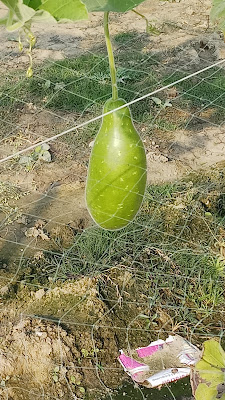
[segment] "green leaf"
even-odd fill
[[[5,18],[0,19],[0,25],[6,25],[7,21],[7,17],[3,17]]]
[[[30,163],[31,159],[29,156],[22,156],[19,160],[19,164],[24,165],[26,165]]]
[[[211,388],[209,387],[204,383],[200,383],[196,391],[195,396],[196,400],[216,400],[217,391],[215,388]]]
[[[1,24],[6,25],[7,30],[10,32],[17,30],[25,26],[29,27],[33,21],[39,22],[40,21],[52,21],[56,20],[45,10],[41,10],[35,11],[38,5],[41,4],[41,0],[24,0],[24,2],[21,0],[2,0],[3,3],[8,7],[9,11],[7,17],[1,20]]]
[[[84,4],[81,0],[67,0],[66,2],[62,2],[62,0],[42,0],[42,4],[38,8],[49,12],[52,16],[58,20],[66,19],[73,20],[78,20],[87,19],[88,17],[88,13],[86,8]]]
[[[70,382],[74,384],[76,384],[76,378],[73,376],[70,377]]]
[[[23,3],[32,8],[35,10],[39,10],[38,9],[42,3],[42,1],[40,0],[23,0]]]
[[[212,339],[205,342],[204,343],[204,347],[203,360],[215,367],[218,368],[224,368],[225,366],[225,353],[224,351],[218,342]]]
[[[39,8],[42,4],[42,1],[40,0],[23,0],[23,3],[36,11],[32,19],[33,22],[43,22],[51,20],[50,22],[56,21],[55,20],[55,18],[48,12],[42,9],[41,11]]]
[[[134,8],[143,2],[145,0],[83,0],[84,4],[86,5],[89,12],[98,11],[104,11],[121,12],[125,12]]]
[[[13,26],[14,25],[20,24],[22,26],[34,16],[35,12],[33,9],[24,4],[23,4],[22,0],[2,0],[2,3],[6,5],[10,11],[8,16],[7,27],[9,30],[15,30],[19,28],[17,27],[13,28],[9,28]]]
[[[39,157],[39,159],[44,161],[47,162],[51,162],[52,158],[51,159],[51,155],[49,151],[43,151],[43,152]]]
[[[55,22],[55,18],[48,12],[44,10],[38,10],[38,12],[37,10],[32,18],[32,22]]]
[[[204,349],[203,352],[202,359],[196,364],[194,373],[195,375],[195,379],[198,383],[197,388],[193,390],[196,400],[217,400],[215,399],[225,400],[225,353],[219,343],[213,339],[206,341],[203,345]]]
[[[219,28],[221,28],[224,33],[225,31],[225,4],[224,0],[213,0],[213,2],[210,16],[212,21],[218,23]]]
[[[34,149],[35,154],[36,153],[40,153],[42,150],[42,146],[40,145],[38,146]]]
[[[160,99],[156,97],[151,97],[151,98],[155,103],[155,104],[160,106],[162,103],[161,99]]]
[[[45,151],[50,149],[50,147],[48,143],[45,143],[41,145],[42,150],[46,150]]]

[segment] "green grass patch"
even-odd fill
[[[64,280],[69,278],[76,279],[82,276],[95,276],[102,281],[103,288],[107,295],[107,284],[104,280],[104,276],[114,268],[126,268],[134,277],[134,288],[139,288],[143,281],[143,294],[148,297],[152,307],[164,309],[174,319],[179,323],[183,321],[191,326],[198,324],[198,330],[204,330],[204,324],[198,321],[202,318],[211,318],[215,307],[223,307],[224,301],[224,266],[225,260],[220,257],[220,252],[216,245],[221,239],[221,230],[224,224],[225,217],[219,214],[217,206],[219,199],[224,196],[222,175],[218,174],[211,178],[201,176],[201,184],[195,175],[191,182],[184,182],[154,186],[150,186],[147,190],[141,212],[135,221],[122,230],[114,232],[106,231],[96,227],[91,227],[81,233],[77,233],[73,245],[68,249],[64,249],[61,256],[46,254],[45,259],[35,263],[35,279],[24,264],[24,277],[26,281],[39,279],[37,271],[40,271],[41,279],[46,279],[50,276]],[[206,197],[212,200],[210,209],[206,210],[203,200]],[[112,296],[111,291],[108,296]]]
[[[67,59],[55,62],[50,61],[34,68],[34,77],[26,80],[25,71],[5,75],[0,85],[0,115],[3,135],[13,128],[18,110],[22,109],[26,103],[32,102],[38,107],[64,112],[74,112],[85,118],[90,118],[101,113],[103,105],[107,99],[111,97],[111,83],[107,54],[100,49],[97,54],[87,53],[72,59]],[[146,41],[145,34],[143,37],[134,32],[117,34],[114,38],[116,44],[115,57],[117,68],[119,95],[128,102],[153,91],[161,86],[169,84],[186,76],[181,72],[170,73],[161,67],[162,55],[144,51],[142,40]],[[225,72],[221,69],[213,69],[176,85],[180,96],[171,100],[173,106],[195,114],[196,118],[202,118],[202,123],[206,121],[217,123],[224,121],[225,113],[224,109],[225,99]],[[145,124],[150,131],[153,127],[163,131],[174,131],[179,128],[186,125],[187,120],[176,121],[175,114],[170,118],[162,107],[154,103],[151,99],[147,98],[131,106],[132,114],[135,121]],[[161,93],[162,106],[166,99],[166,93]],[[88,128],[87,137],[90,137]]]
[[[214,109],[215,111],[211,118],[210,117],[211,122],[219,123],[224,121],[225,113],[225,71],[222,69],[212,69],[200,75],[189,79],[182,82],[176,85],[182,97],[178,99],[178,104],[183,100],[185,100],[187,108],[191,108],[195,107],[201,111],[207,111],[207,109]],[[185,73],[177,72],[168,77],[165,77],[163,83],[166,85],[172,83],[177,80],[184,78],[186,75]]]
[[[29,90],[37,102],[44,101],[45,107],[66,111],[75,111],[81,113],[88,110],[89,112],[93,105],[100,111],[106,100],[111,97],[111,82],[109,70],[108,61],[105,57],[92,55],[84,55],[72,60],[65,60],[47,64],[43,69],[41,75],[35,77],[30,81]],[[135,60],[135,65],[126,65],[121,59],[118,63],[117,75],[118,79],[119,95],[127,101],[131,101],[141,93],[153,87],[158,80],[157,74],[153,71],[147,72],[148,66],[147,62],[144,69],[136,68],[139,60]],[[133,108],[134,119],[141,120],[147,105],[149,110],[149,100],[136,104]],[[148,61],[148,56],[143,57]]]
[[[119,44],[121,45],[126,44],[126,45],[132,42],[132,44],[137,41],[137,32],[133,31],[129,31],[131,32],[123,32],[119,33],[114,36],[114,41]]]
[[[66,59],[61,61],[44,63],[41,67],[34,67],[34,77],[26,80],[24,71],[20,71],[13,77],[9,74],[2,82],[0,86],[0,99],[1,109],[4,114],[6,109],[12,110],[18,108],[22,108],[25,103],[33,102],[36,106],[68,112],[73,111],[79,113],[91,112],[100,113],[103,105],[107,99],[111,97],[111,82],[108,61],[106,53],[100,50],[98,54],[87,53],[74,59]],[[159,80],[158,72],[151,67],[157,64],[157,57],[150,54],[144,54],[141,52],[133,49],[132,38],[137,42],[137,34],[133,33],[131,35],[121,34],[114,39],[120,44],[115,54],[119,91],[119,95],[127,101],[130,101],[137,97],[146,93],[157,85]],[[146,101],[136,103],[132,108],[133,115],[136,120],[141,121],[146,110],[150,110],[151,102],[148,98]],[[120,40],[124,35],[129,41],[129,45],[122,47]]]

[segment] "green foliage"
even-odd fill
[[[145,20],[146,24],[146,33],[154,35],[159,35],[160,33],[160,32],[155,26],[150,23],[148,19],[144,15],[133,9],[132,11],[138,15]]]
[[[206,112],[208,109],[212,111],[210,121],[218,123],[223,121],[225,116],[224,105],[225,76],[224,69],[212,69],[211,71],[207,72],[201,74],[201,78],[195,77],[191,78],[176,85],[176,87],[182,96],[182,107],[184,107],[186,100],[186,108],[193,109],[193,107],[199,107]],[[180,79],[186,75],[183,73],[177,72],[170,75],[169,77],[165,76],[162,83],[166,85]],[[177,99],[173,102],[176,106]]]
[[[212,218],[206,221],[204,216],[205,212],[200,200],[203,194],[207,195],[212,190],[219,190],[220,186],[210,182],[208,177],[201,176],[201,185],[197,182],[192,184],[186,182],[154,186],[150,186],[147,190],[141,213],[134,223],[119,231],[112,232],[93,227],[82,232],[76,234],[72,247],[65,251],[64,255],[54,256],[46,254],[45,267],[47,276],[54,274],[55,269],[60,272],[59,278],[65,279],[82,275],[101,276],[109,269],[118,268],[122,265],[135,275],[141,276],[141,283],[144,278],[148,280],[147,288],[149,301],[155,306],[154,313],[163,305],[169,315],[178,322],[184,322],[184,326],[188,327],[196,325],[195,332],[206,334],[210,326],[215,326],[216,322],[212,310],[224,303],[224,264],[218,261],[218,257],[215,253],[215,241],[220,235],[220,226],[216,215],[212,214]],[[145,326],[153,320],[143,317],[143,325]],[[43,279],[43,264],[37,267]],[[153,327],[158,321],[159,316],[155,315]],[[221,191],[225,183],[221,177]]]
[[[31,26],[32,22],[36,22],[56,19],[57,20],[72,20],[74,21],[88,18],[88,12],[98,11],[102,11],[125,12],[135,7],[144,1],[142,0],[125,0],[121,2],[120,0],[70,0],[66,2],[62,2],[61,0],[2,0],[2,2],[9,10],[8,15],[1,20],[1,24],[4,24],[9,31],[17,30],[26,26]]]
[[[96,112],[100,113],[105,100],[111,96],[111,86],[109,69],[107,60],[102,54],[101,56],[86,54],[74,59],[68,59],[54,63],[48,63],[42,69],[41,75],[37,74],[33,78],[29,83],[26,89],[36,100],[34,101],[43,103],[43,98],[46,107],[69,111],[74,110],[81,112],[89,108],[93,105],[97,106]],[[154,83],[158,81],[157,74],[151,66],[155,63],[154,58],[138,53],[123,50],[116,56],[118,85],[120,96],[129,101],[135,98],[139,91],[144,92],[154,87]],[[134,118],[138,120],[143,120],[144,113],[150,108],[150,99],[145,101],[136,103],[132,110]],[[118,36],[118,41],[123,41],[123,36]]]
[[[211,13],[211,20],[214,22],[218,23],[219,28],[225,33],[225,4],[224,0],[213,0],[213,3]]]
[[[79,0],[70,0],[63,3],[61,0],[42,0],[42,4],[38,8],[49,12],[52,16],[58,20],[69,19],[74,21],[78,20],[87,19],[88,15],[87,10],[84,4]]]
[[[125,12],[132,9],[142,3],[145,0],[94,0],[83,0],[84,4],[86,5],[89,12],[104,11],[121,12]]]
[[[55,383],[57,383],[59,379],[60,367],[58,366],[57,365],[54,369],[53,373],[52,374],[52,378]]]
[[[7,16],[3,18],[0,22],[6,26],[7,30],[11,32],[23,28],[27,28],[29,31],[32,22],[37,22],[45,20],[53,20],[53,17],[49,13],[44,10],[36,10],[30,7],[25,3],[21,0],[1,0],[4,5],[8,7],[8,12]]]
[[[22,156],[19,161],[19,164],[23,165],[26,169],[28,171],[30,171],[38,161],[51,162],[51,154],[49,151],[50,148],[48,144],[42,144],[44,145],[37,146],[34,150],[29,156],[27,155]]]
[[[225,353],[219,343],[213,339],[206,341],[203,345],[204,349],[202,357],[200,361],[196,364],[194,374],[194,380],[200,383],[196,385],[192,381],[193,390],[196,400],[214,400],[218,399],[225,400]]]

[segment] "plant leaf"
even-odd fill
[[[196,391],[195,396],[196,400],[216,400],[217,391],[215,388],[209,387],[204,383],[200,383]]]
[[[224,0],[213,0],[213,2],[210,16],[212,21],[218,23],[219,28],[221,28],[224,33],[225,31],[225,4]]]
[[[38,12],[37,10],[32,18],[32,22],[47,22],[45,21],[51,22],[55,22],[55,18],[48,12],[44,10],[38,10]]]
[[[19,164],[24,165],[29,164],[31,160],[32,159],[28,156],[22,156],[19,160]]]
[[[162,103],[161,99],[160,99],[156,97],[151,97],[151,98],[154,102],[156,105],[161,105]]]
[[[80,0],[70,0],[62,2],[62,0],[42,0],[42,4],[38,8],[49,12],[52,16],[58,20],[66,19],[73,20],[78,20],[87,19],[88,17],[88,13],[85,4]]]
[[[35,10],[39,10],[38,9],[42,3],[42,1],[40,0],[23,0],[23,3],[32,8]]]
[[[49,151],[43,151],[43,152],[39,157],[39,159],[44,161],[47,162],[51,162],[52,158],[51,159],[51,155]]]
[[[49,150],[50,148],[49,144],[47,143],[45,143],[41,145],[42,150]]]
[[[218,342],[213,339],[205,342],[204,343],[204,347],[203,360],[215,367],[218,368],[224,368],[225,366],[225,353],[224,351]]]
[[[9,27],[14,24],[12,23],[18,22],[24,25],[24,23],[30,20],[35,13],[35,11],[31,8],[24,4],[23,4],[22,0],[2,0],[2,3],[6,5],[10,11],[8,19],[8,27]]]
[[[89,12],[98,11],[104,11],[121,12],[125,12],[134,8],[143,2],[145,0],[83,0],[83,1],[87,8]]]
[[[203,352],[202,359],[196,364],[194,372],[194,379],[198,384],[196,389],[195,385],[192,385],[194,395],[196,400],[217,400],[215,399],[225,400],[225,353],[219,343],[213,339],[206,341],[203,345],[204,348]]]
[[[24,2],[21,0],[2,0],[3,3],[8,7],[9,11],[7,16],[1,22],[5,24],[8,31],[11,32],[19,29],[26,25],[29,26],[31,22],[36,21],[36,22],[49,20],[53,22],[55,20],[47,11],[41,10],[36,10],[39,4],[41,4],[41,0],[24,0]]]
[[[2,18],[0,20],[0,25],[6,25],[8,18],[6,17]]]

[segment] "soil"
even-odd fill
[[[0,194],[1,201],[7,209],[7,213],[1,213],[2,224],[0,239],[2,273],[1,282],[2,302],[0,336],[0,396],[2,400],[60,399],[99,398],[122,383],[125,377],[117,361],[119,349],[125,346],[133,348],[146,345],[155,338],[136,320],[136,316],[143,311],[147,304],[141,308],[134,306],[135,302],[145,297],[143,281],[133,290],[132,275],[122,269],[114,275],[115,270],[106,277],[107,285],[111,285],[116,299],[114,306],[106,304],[99,294],[99,282],[94,278],[80,278],[76,281],[50,284],[39,290],[16,280],[19,264],[13,272],[4,272],[5,266],[26,257],[42,255],[43,251],[55,248],[57,237],[59,251],[70,246],[74,239],[74,234],[90,226],[92,222],[86,208],[84,196],[88,161],[91,148],[88,143],[78,143],[75,153],[65,141],[59,140],[50,145],[52,163],[37,163],[29,172],[13,161],[1,164],[0,180],[4,189]],[[160,31],[160,36],[153,36],[147,41],[145,51],[152,50],[155,54],[176,49],[172,63],[177,66],[199,67],[203,59],[212,62],[225,57],[224,41],[209,25],[210,0],[183,0],[175,2],[152,0],[147,0],[136,9],[155,23]],[[155,184],[176,181],[194,171],[206,171],[225,163],[225,129],[223,125],[201,124],[195,129],[177,129],[167,134],[156,129],[150,139],[143,136],[146,146],[148,165],[148,183]],[[102,14],[93,13],[88,20],[75,24],[53,24],[34,26],[33,32],[38,36],[37,44],[33,52],[34,64],[40,67],[45,60],[51,59],[54,63],[67,57],[72,58],[103,46]],[[16,110],[16,126],[0,144],[1,158],[72,126],[83,118],[72,112],[55,112],[45,109],[39,110],[32,102]],[[15,35],[0,28],[0,72],[27,68],[27,55],[19,53]],[[111,29],[112,35],[133,30],[145,36],[145,22],[134,13],[129,12],[124,15],[113,14],[111,18]],[[129,306],[120,303],[120,290],[125,291],[130,301]],[[178,110],[174,110],[171,119],[183,118]],[[206,51],[201,51],[201,41],[208,44]],[[131,322],[137,330],[127,332]],[[11,124],[10,116],[6,115],[6,122]],[[0,17],[6,12],[1,8]]]
[[[112,270],[108,275],[99,279],[86,277],[64,283],[54,284],[48,288],[36,290],[31,290],[21,282],[15,297],[2,308],[1,343],[1,351],[0,376],[5,383],[0,390],[1,399],[26,399],[39,398],[40,394],[46,399],[56,398],[71,399],[83,398],[81,388],[85,387],[88,392],[88,398],[102,398],[107,392],[116,388],[123,382],[124,376],[117,360],[118,354],[118,349],[127,346],[135,347],[140,343],[147,344],[154,336],[147,331],[141,329],[142,321],[135,321],[142,308],[126,303],[126,307],[121,307],[119,293],[127,292],[127,299],[135,293],[134,301],[149,290],[142,282],[139,288],[134,286],[134,280],[132,274],[122,268],[122,270]],[[107,284],[113,300],[109,303],[99,296],[100,280],[103,287],[109,280],[111,285]],[[2,289],[3,303],[7,296],[7,288],[5,285]],[[133,320],[131,332],[127,331],[128,321]]]

